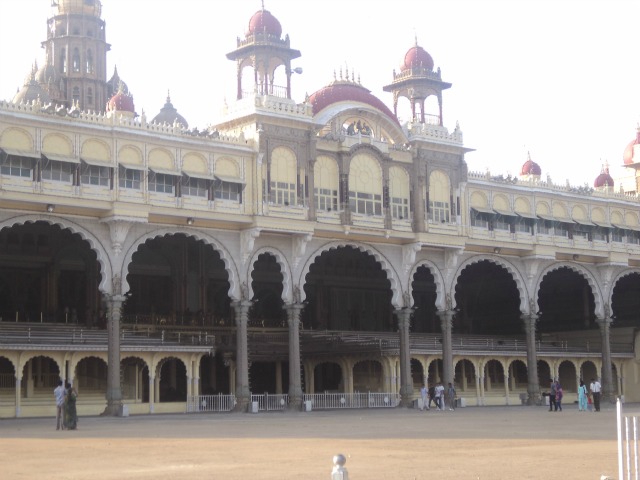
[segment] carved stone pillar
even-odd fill
[[[108,357],[107,380],[107,390],[106,395],[107,405],[102,415],[119,416],[122,414],[121,408],[122,404],[121,377],[120,364],[120,329],[121,309],[126,297],[122,295],[113,295],[107,299],[108,313]]]
[[[287,306],[289,341],[289,409],[294,410],[300,410],[302,406],[301,367],[300,358],[300,314],[305,305],[300,303],[292,303]]]
[[[155,376],[151,375],[149,377],[149,413],[152,414],[154,413],[155,395]]]
[[[21,416],[21,385],[22,377],[16,373],[15,380],[15,417],[18,418]]]
[[[540,405],[541,401],[540,388],[538,375],[537,362],[536,337],[536,323],[538,316],[534,314],[527,315],[522,313],[521,318],[523,322],[526,336],[527,352],[527,367],[528,381],[527,392],[528,394],[527,405]]]
[[[452,346],[452,321],[454,312],[450,310],[436,312],[441,321],[442,341],[443,377],[442,379],[443,385],[447,385],[449,382],[454,383],[453,359]]]
[[[615,402],[615,398],[612,369],[610,339],[610,328],[612,320],[607,317],[602,318],[597,318],[596,320],[600,328],[602,348],[602,367],[601,371],[602,381],[602,400],[606,401]]]
[[[400,342],[400,406],[409,407],[411,403],[411,398],[413,394],[413,384],[410,367],[410,342],[409,338],[410,320],[412,309],[408,308],[395,310],[398,319]]]
[[[242,412],[246,412],[250,401],[248,350],[248,337],[247,332],[248,316],[248,312],[252,302],[244,300],[245,301],[237,301],[232,304],[235,312],[236,330],[236,386],[235,390],[236,402],[235,411]]]

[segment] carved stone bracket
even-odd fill
[[[416,255],[421,249],[423,245],[419,242],[408,244],[402,246],[402,262],[405,273],[408,273],[410,269],[416,261]]]
[[[292,237],[292,246],[293,268],[296,268],[306,251],[306,247],[308,243],[312,240],[313,236],[310,234],[294,234]]]
[[[240,240],[241,256],[243,264],[247,262],[254,248],[255,240],[257,238],[260,236],[261,229],[257,228],[252,228],[240,232]]]
[[[112,246],[115,256],[117,256],[121,253],[123,244],[131,227],[135,223],[143,223],[144,219],[135,218],[113,217],[100,219],[100,222],[108,225],[110,230],[110,235]]]

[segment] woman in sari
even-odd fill
[[[578,389],[578,397],[579,411],[587,411],[587,398],[588,394],[586,385],[584,384],[583,380],[580,380],[580,385]]]
[[[65,407],[64,412],[65,410],[64,422],[65,428],[69,430],[73,430],[77,428],[77,414],[76,405],[77,393],[73,387],[68,383],[66,384]]]

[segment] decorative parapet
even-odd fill
[[[440,143],[444,143],[459,146],[463,146],[463,134],[457,125],[453,133],[449,133],[448,128],[434,124],[411,123],[410,122],[405,125],[406,133],[410,140],[423,139],[429,141],[434,141]]]
[[[180,124],[168,124],[146,123],[144,114],[138,118],[129,118],[118,115],[109,115],[93,111],[77,111],[72,109],[58,108],[36,102],[16,104],[8,101],[0,100],[0,113],[4,112],[38,116],[44,118],[54,118],[58,121],[74,122],[112,128],[123,128],[166,135],[170,135],[182,137],[187,136],[196,137],[213,141],[229,143],[240,145],[247,145],[248,141],[242,135],[234,136],[223,134],[212,128],[200,130],[194,128],[187,130]]]
[[[255,92],[243,93],[243,98],[234,102],[231,105],[225,104],[222,112],[223,120],[224,121],[257,113],[273,113],[305,119],[311,122],[313,114],[311,103],[305,102],[299,104],[292,100],[275,95],[263,95]]]
[[[237,49],[249,45],[261,45],[270,44],[268,45],[278,44],[290,48],[290,40],[288,35],[283,39],[278,36],[267,33],[256,33],[254,34],[249,34],[243,39],[237,36]]]
[[[394,83],[409,78],[424,77],[429,79],[438,81],[442,81],[440,67],[435,71],[422,67],[412,67],[412,68],[404,70],[400,72],[394,72]]]
[[[589,196],[594,198],[613,199],[625,201],[640,202],[640,196],[629,193],[622,193],[611,190],[597,190],[591,187],[587,184],[580,186],[571,185],[568,181],[564,184],[554,184],[548,176],[547,181],[532,179],[523,180],[515,176],[509,175],[505,176],[501,174],[493,176],[489,170],[485,172],[468,172],[467,178],[471,182],[476,181],[480,182],[507,185],[515,185],[520,187],[574,194],[574,195]]]

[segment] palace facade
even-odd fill
[[[263,8],[251,16],[246,33],[226,57],[237,64],[237,98],[228,104],[224,121],[205,130],[191,129],[169,99],[155,118],[135,114],[133,97],[117,72],[107,81],[106,56],[109,49],[99,0],[57,0],[47,24],[46,64],[32,69],[16,98],[0,102],[0,417],[56,414],[51,390],[60,377],[79,389],[79,414],[147,413],[185,411],[185,404],[204,394],[235,394],[236,409],[245,412],[254,393],[286,394],[289,408],[301,408],[306,395],[323,392],[383,392],[399,396],[401,406],[410,406],[423,382],[452,382],[467,405],[539,404],[551,378],[561,380],[567,401],[574,401],[580,379],[602,378],[605,397],[640,401],[639,371],[636,350],[640,305],[640,204],[636,185],[624,193],[604,168],[591,188],[556,185],[544,180],[540,166],[528,157],[517,177],[468,172],[462,130],[444,126],[444,93],[452,86],[422,46],[399,47],[400,69],[389,73],[392,110],[348,71],[336,73],[333,81],[300,102],[291,99],[292,61],[300,56],[275,16]],[[624,160],[633,173],[640,160],[640,135],[624,149]],[[402,125],[397,118],[398,104],[409,105],[413,119]]]

